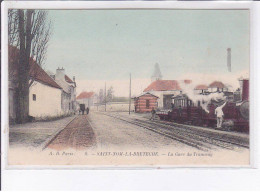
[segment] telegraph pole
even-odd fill
[[[231,48],[227,48],[227,61],[228,71],[231,72]]]
[[[105,94],[104,98],[105,104],[105,113],[106,111],[106,81],[105,84]]]
[[[130,75],[130,79],[129,92],[129,114],[130,116],[131,108],[131,72]]]

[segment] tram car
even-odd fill
[[[211,100],[206,104],[202,101],[193,102],[187,95],[183,94],[173,97],[172,109],[167,111],[158,111],[157,114],[161,120],[166,120],[178,123],[188,124],[192,125],[208,127],[216,127],[217,119],[215,114],[215,110],[217,107],[223,105],[226,101],[226,103],[222,110],[223,110],[224,115],[222,127],[225,130],[230,130],[244,132],[249,132],[249,80],[242,80],[242,84],[240,91],[240,99],[235,98],[235,93],[228,92],[224,93],[225,100]]]
[[[79,104],[80,107],[79,112],[79,113],[84,114],[85,108],[85,104]]]

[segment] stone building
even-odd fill
[[[73,77],[73,82],[65,73],[65,69],[63,68],[60,68],[56,69],[56,74],[52,76],[56,83],[61,86],[62,90],[61,101],[61,107],[63,111],[65,114],[74,113],[76,110],[76,86],[75,77]]]

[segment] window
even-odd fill
[[[36,101],[36,94],[33,94],[33,101]]]
[[[149,108],[150,106],[150,101],[148,100],[146,100],[146,108]]]

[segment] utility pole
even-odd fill
[[[131,72],[130,75],[130,79],[129,92],[129,114],[130,116],[131,108]]]
[[[105,94],[104,98],[105,104],[105,113],[106,111],[106,81],[105,84]]]
[[[228,71],[231,72],[231,48],[227,48],[227,61]]]

